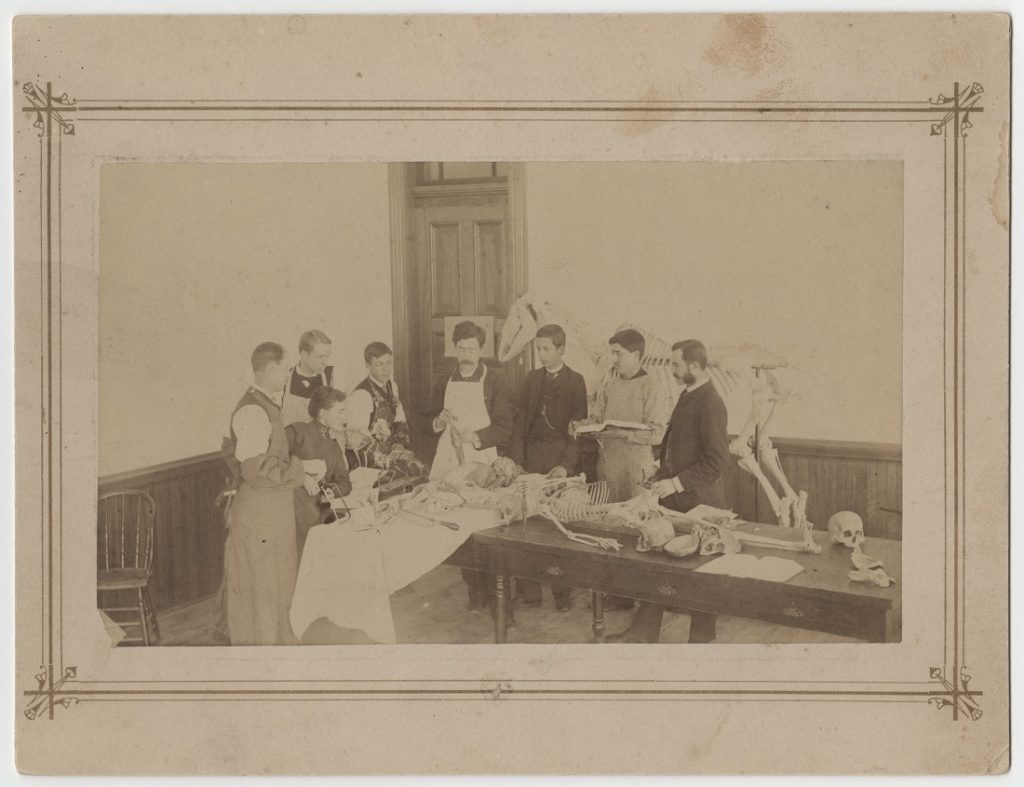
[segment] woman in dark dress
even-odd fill
[[[352,488],[347,464],[341,447],[336,438],[345,430],[346,393],[323,385],[315,391],[309,400],[308,411],[313,421],[292,423],[286,427],[290,455],[302,459],[320,459],[325,462],[326,472],[321,480],[323,485],[335,484],[342,495],[350,494]],[[294,494],[297,545],[300,561],[305,540],[310,528],[327,520],[331,513],[329,506],[322,505],[319,493],[313,496],[305,487],[297,487]]]

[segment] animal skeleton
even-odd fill
[[[806,518],[807,492],[796,492],[788,481],[770,437],[768,429],[778,404],[788,398],[789,392],[782,384],[776,371],[789,365],[784,359],[757,347],[749,346],[732,349],[708,348],[708,370],[712,382],[725,400],[744,385],[750,388],[752,407],[746,422],[729,447],[742,469],[754,476],[765,493],[780,525],[806,530],[814,527]],[[593,405],[596,392],[613,373],[607,347],[596,346],[589,337],[592,333],[549,302],[527,293],[513,304],[500,334],[497,355],[499,361],[506,362],[517,356],[535,338],[538,327],[548,323],[560,324],[567,333],[566,361],[583,373],[586,381],[589,403]],[[683,390],[670,371],[671,346],[652,333],[624,323],[618,330],[633,327],[645,336],[645,352],[641,364],[667,394],[673,406]],[[774,487],[769,475],[781,490],[781,495]]]

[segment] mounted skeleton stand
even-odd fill
[[[752,410],[740,433],[730,444],[730,452],[739,459],[738,463],[741,468],[755,477],[767,497],[780,526],[795,527],[805,530],[813,529],[813,525],[806,520],[807,493],[803,490],[798,494],[790,484],[782,468],[778,453],[768,434],[768,425],[775,413],[778,397],[772,376],[766,367],[755,367],[752,383]],[[781,497],[762,470],[762,465],[766,467],[782,491]]]

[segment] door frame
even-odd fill
[[[416,195],[435,195],[456,198],[495,192],[495,188],[492,182],[443,185],[413,186],[412,173],[413,163],[388,163],[389,228],[390,232],[392,321],[395,380],[400,391],[409,392],[412,388],[411,382],[413,349],[410,341],[408,313],[400,305],[405,303],[409,292],[409,266],[415,262],[414,233],[412,207],[415,188]],[[524,163],[510,163],[506,187],[508,204],[508,230],[513,276],[514,301],[525,294],[528,286],[528,276],[526,242],[526,169]]]

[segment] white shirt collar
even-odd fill
[[[261,393],[276,404],[280,405],[282,398],[283,392],[278,392],[277,394],[273,394],[257,384],[253,383],[251,387]]]

